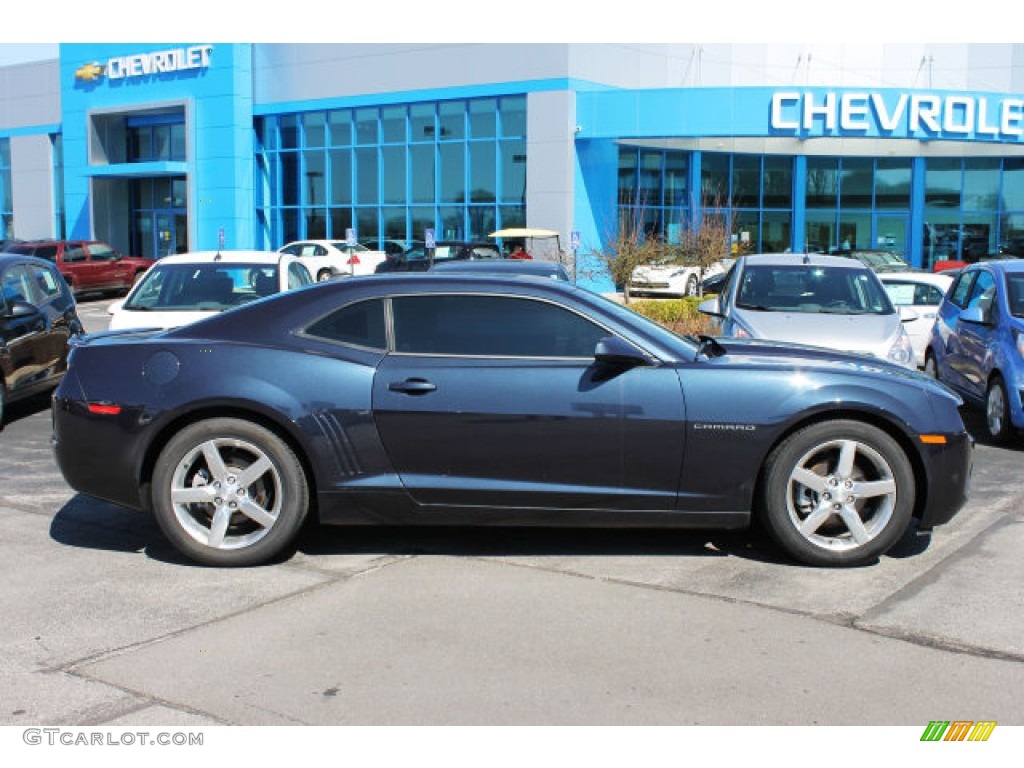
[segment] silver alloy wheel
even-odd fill
[[[989,434],[994,437],[998,437],[1004,433],[1007,416],[1006,403],[1003,388],[997,380],[990,385],[986,402],[986,421]]]
[[[821,443],[805,453],[795,464],[788,482],[786,500],[790,522],[803,538],[818,547],[831,551],[848,551],[863,547],[885,530],[893,514],[897,500],[897,485],[892,467],[878,451],[862,442],[848,438]]]
[[[281,511],[283,486],[279,471],[267,454],[252,443],[235,438],[216,438],[202,443],[185,454],[175,467],[171,480],[170,499],[175,517],[184,532],[200,544],[217,550],[234,550],[251,546],[266,536],[276,523]]]

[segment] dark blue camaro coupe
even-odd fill
[[[923,375],[866,357],[760,342],[681,337],[598,295],[559,281],[508,277],[420,275],[368,277],[325,283],[270,297],[173,331],[97,334],[74,345],[67,374],[54,396],[54,443],[59,466],[73,489],[133,508],[152,510],[166,536],[187,556],[205,564],[253,565],[290,553],[304,520],[349,524],[447,524],[740,527],[758,518],[790,557],[814,565],[838,566],[870,563],[897,542],[915,517],[923,530],[948,521],[964,503],[973,450],[953,393]]]

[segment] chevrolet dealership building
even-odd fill
[[[228,44],[216,42],[60,45],[58,60],[0,67],[0,238],[82,238],[106,240],[124,252],[148,256],[215,247],[275,249],[295,239],[356,237],[361,242],[422,240],[428,228],[440,239],[484,239],[496,229],[526,226],[557,230],[585,265],[625,220],[676,239],[682,227],[710,215],[729,215],[736,240],[759,251],[823,251],[845,247],[894,250],[923,268],[939,260],[1024,251],[1024,46],[1011,44],[837,45],[810,50],[798,45],[724,44]],[[605,290],[611,281],[584,268],[582,281]]]

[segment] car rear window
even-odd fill
[[[125,310],[148,311],[174,311],[223,310],[278,292],[278,268],[276,264],[233,263],[183,264],[159,263],[147,271],[144,278],[122,306]]]

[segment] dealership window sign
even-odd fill
[[[857,135],[916,138],[929,137],[956,139],[1004,140],[1019,141],[1024,137],[1024,99],[918,93],[841,92],[829,91],[780,91],[772,94],[770,118],[772,130],[804,136]]]
[[[90,82],[105,77],[109,80],[117,80],[161,74],[188,71],[208,68],[213,47],[208,44],[110,58],[105,63],[90,62],[75,70],[75,79]]]

